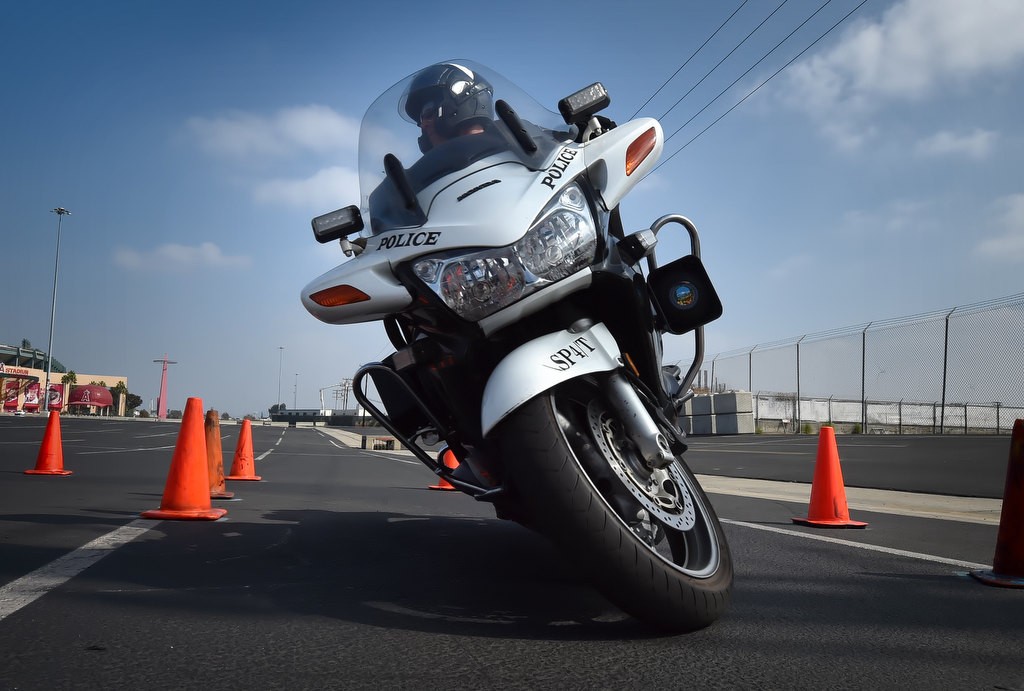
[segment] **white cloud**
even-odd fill
[[[927,233],[934,225],[934,203],[911,199],[895,199],[876,209],[866,210],[852,210],[845,213],[839,226],[841,234],[848,237],[865,237],[872,238],[898,235]]]
[[[113,260],[115,265],[134,271],[183,272],[203,268],[228,268],[248,265],[250,261],[248,256],[232,256],[224,255],[219,247],[213,243],[205,242],[195,246],[175,244],[167,244],[145,251],[123,248],[116,249]]]
[[[287,156],[302,152],[333,153],[339,151],[354,151],[357,145],[359,122],[322,105],[311,105],[283,109],[272,115],[266,116],[237,112],[214,118],[192,117],[185,125],[204,151],[214,155],[230,158],[246,158],[256,156]]]
[[[200,148],[211,155],[247,165],[255,158],[297,158],[311,170],[316,170],[318,158],[353,160],[359,137],[359,122],[320,104],[282,109],[269,116],[238,112],[215,118],[194,117],[188,120],[187,129],[195,138]],[[306,208],[334,208],[359,201],[358,175],[349,168],[337,166],[322,169],[305,179],[260,179],[252,168],[247,168],[245,176],[252,196],[259,202],[282,204]]]
[[[975,254],[983,258],[1002,262],[1019,263],[1024,263],[1024,192],[998,199],[994,206],[997,219],[997,225],[1004,230],[1003,234],[984,240],[975,247]]]
[[[806,110],[821,122],[826,135],[831,136],[837,145],[848,148],[859,146],[871,133],[864,128],[864,118],[888,103],[923,100],[938,91],[965,84],[971,79],[1016,67],[1024,58],[1024,4],[1018,0],[904,0],[889,8],[878,21],[862,21],[851,27],[834,47],[792,66],[786,73],[785,99],[793,106]]]
[[[919,141],[917,145],[917,153],[927,156],[941,156],[950,155],[963,156],[978,160],[986,158],[992,151],[998,136],[995,132],[980,129],[976,129],[967,135],[960,135],[947,131],[939,132],[925,139]]]
[[[341,167],[330,167],[319,171],[307,179],[278,179],[260,183],[253,193],[258,202],[283,203],[288,205],[306,208],[326,210],[359,203],[359,193],[358,176],[354,171]]]

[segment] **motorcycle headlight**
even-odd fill
[[[412,267],[415,275],[434,291],[458,315],[470,321],[478,321],[539,290],[545,286],[567,277],[588,266],[593,262],[597,246],[597,233],[584,193],[577,184],[571,184],[553,199],[522,238],[511,246],[468,252],[463,250],[426,256],[414,262]]]

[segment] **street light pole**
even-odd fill
[[[58,227],[56,247],[55,266],[51,310],[51,314],[49,336],[49,341],[47,353],[47,365],[45,382],[43,394],[45,401],[44,410],[48,412],[50,407],[49,394],[49,387],[52,368],[52,352],[56,297],[59,263],[59,251],[62,220],[64,215],[70,215],[70,211],[62,207],[57,207],[50,211],[58,215]]]
[[[277,399],[278,413],[280,413],[281,393],[282,370],[283,354],[284,346],[279,346],[279,382]]]
[[[298,373],[295,373],[295,381],[293,393],[293,410],[297,408],[297,385]]]

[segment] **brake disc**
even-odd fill
[[[695,523],[695,512],[693,502],[682,474],[675,462],[665,468],[652,470],[646,468],[636,453],[633,444],[625,437],[620,424],[596,401],[591,401],[587,407],[588,421],[592,435],[605,460],[624,486],[651,516],[667,526],[680,531],[691,530]]]

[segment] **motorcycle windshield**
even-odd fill
[[[508,161],[536,171],[544,170],[560,147],[572,139],[572,133],[559,114],[546,109],[522,90],[492,70],[472,61],[455,60],[432,65],[406,77],[383,93],[368,109],[361,123],[358,154],[361,210],[373,234],[395,229],[421,226],[427,222],[432,195],[445,186],[442,180],[456,179],[474,169]],[[398,160],[387,164],[388,153]]]

